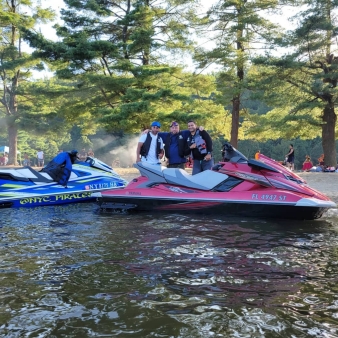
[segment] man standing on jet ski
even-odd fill
[[[163,142],[161,138],[160,138],[158,134],[161,127],[160,122],[154,121],[151,125],[151,131],[146,134],[141,135],[138,143],[136,155],[136,162],[145,162],[149,164],[160,164],[160,160],[164,154],[163,146]]]
[[[196,123],[193,121],[188,121],[188,130],[191,132],[187,140],[189,147],[190,147],[193,160],[194,160],[193,165],[192,176],[200,172],[211,169],[214,164],[212,157],[212,140],[209,134],[204,130],[202,131],[198,129]]]
[[[176,168],[185,169],[185,164],[187,161],[185,156],[189,155],[191,152],[187,142],[187,138],[190,132],[186,130],[181,132],[179,125],[176,121],[172,121],[170,125],[170,132],[160,132],[159,135],[163,140],[164,142],[165,155],[168,160],[167,168]]]
[[[158,134],[162,139],[164,143],[165,157],[167,158],[168,162],[167,168],[176,168],[185,169],[185,165],[187,161],[186,156],[191,155],[191,150],[189,147],[187,140],[190,134],[190,130],[186,130],[180,131],[179,125],[176,121],[172,121],[170,125],[170,132],[159,132]],[[146,134],[150,131],[147,128],[142,134]],[[203,131],[204,127],[200,126],[198,130]]]

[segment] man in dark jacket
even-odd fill
[[[190,150],[187,141],[187,137],[189,136],[190,132],[186,130],[181,132],[179,125],[176,121],[172,121],[170,125],[170,132],[160,132],[159,135],[162,139],[165,145],[164,147],[165,151],[165,155],[168,160],[167,168],[179,168],[184,169],[186,161],[186,156],[190,154]]]
[[[193,121],[188,121],[188,129],[190,133],[187,140],[189,146],[191,150],[192,157],[194,161],[193,164],[193,169],[192,174],[194,175],[200,172],[211,169],[214,163],[212,156],[212,140],[209,134],[205,130],[201,131],[198,129],[196,123]]]

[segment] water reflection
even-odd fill
[[[179,215],[137,215],[113,215],[96,213],[92,205],[72,205],[66,206],[11,210],[2,210],[0,252],[2,263],[0,272],[1,322],[0,331],[1,337],[91,337],[95,336],[116,337],[274,337],[279,335],[285,337],[337,337],[338,299],[338,279],[337,220],[335,215],[328,215],[322,220],[302,222],[216,217],[190,217]]]

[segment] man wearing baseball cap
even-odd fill
[[[164,156],[163,143],[162,138],[158,135],[161,125],[158,121],[154,121],[151,125],[151,130],[147,133],[143,134],[140,136],[137,148],[136,162],[145,162],[151,164],[160,164],[160,160]]]
[[[162,139],[165,145],[164,147],[165,151],[165,155],[168,160],[167,168],[178,168],[185,169],[185,164],[187,161],[185,156],[190,155],[190,150],[187,141],[188,131],[180,131],[179,125],[176,121],[170,122],[170,132],[160,132],[159,135]]]

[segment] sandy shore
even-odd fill
[[[296,173],[300,176],[313,188],[325,194],[335,202],[338,204],[338,173],[326,173],[306,172],[301,173]]]
[[[327,173],[305,172],[296,173],[308,182],[308,184],[313,188],[323,193],[333,200],[334,202],[338,203],[338,173]],[[138,170],[134,168],[114,168],[115,171],[121,175],[124,179],[130,180],[140,175],[139,174]],[[192,172],[189,169],[188,172]]]

